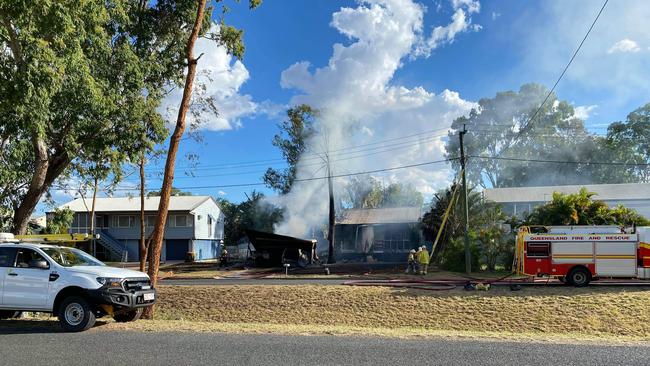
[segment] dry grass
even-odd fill
[[[593,287],[582,289],[567,287],[548,287],[526,288],[518,292],[512,292],[506,287],[497,287],[488,292],[468,292],[461,290],[430,292],[420,290],[374,287],[320,286],[165,286],[160,288],[155,321],[143,321],[127,324],[107,323],[97,329],[127,329],[143,331],[196,331],[254,333],[373,335],[392,337],[450,337],[569,342],[597,341],[612,342],[650,342],[650,291],[634,288]]]
[[[459,333],[526,334],[530,335],[610,338],[621,337],[625,339],[650,340],[650,292],[632,289],[592,288],[586,289],[564,288],[526,288],[520,292],[511,292],[505,288],[496,288],[489,292],[467,292],[460,290],[440,292],[374,287],[316,286],[255,286],[203,287],[169,286],[159,288],[160,301],[157,310],[157,319],[190,322],[232,324],[235,328],[253,324],[286,327],[302,326],[306,329],[363,329],[368,333],[384,330],[406,334]]]

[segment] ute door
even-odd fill
[[[8,269],[5,274],[3,300],[3,307],[14,307],[18,309],[42,309],[46,308],[49,291],[50,263],[40,254],[34,250],[25,248],[17,248],[13,267]],[[48,265],[47,269],[37,267],[36,264],[40,261],[45,261]]]
[[[15,258],[16,248],[8,247],[0,247],[0,308],[3,304],[4,280],[7,273],[9,269],[13,268],[14,260]]]

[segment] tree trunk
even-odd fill
[[[68,155],[63,151],[57,151],[51,156],[49,156],[45,142],[35,133],[32,134],[35,161],[34,174],[33,174],[27,191],[22,201],[14,213],[12,232],[19,235],[26,233],[27,228],[31,215],[43,194],[70,163]]]
[[[328,180],[329,202],[329,214],[328,237],[328,257],[327,264],[335,263],[335,255],[334,251],[335,241],[335,212],[334,197],[332,177],[330,164],[329,157],[327,162],[328,174]]]
[[[146,233],[145,212],[145,174],[144,169],[145,161],[144,152],[141,156],[139,164],[140,184],[140,271],[143,272],[145,271],[147,257],[148,251],[148,246],[145,237]]]
[[[181,138],[184,132],[186,115],[190,105],[194,78],[195,78],[197,63],[198,59],[194,58],[193,51],[194,45],[199,35],[203,22],[206,0],[198,0],[197,14],[192,31],[187,43],[186,48],[188,67],[181,104],[179,111],[175,128],[170,140],[161,190],[159,207],[154,229],[151,240],[152,250],[149,260],[149,264],[148,273],[155,288],[157,282],[165,224],[167,219],[175,166],[175,160]],[[145,309],[144,314],[145,318],[153,318],[154,310],[154,305]]]

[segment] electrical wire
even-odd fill
[[[433,161],[411,164],[379,169],[343,174],[332,175],[331,178],[339,178],[362,175],[398,170],[412,168],[457,160],[460,159],[456,157],[454,158],[450,158]],[[249,183],[245,183],[222,185],[193,186],[181,187],[176,187],[182,190],[199,189],[222,188],[244,187],[265,185],[265,183],[259,182],[253,182]],[[317,177],[295,179],[294,182],[303,182],[321,180],[330,178],[329,176],[321,176]],[[117,188],[113,191],[132,191],[139,188],[130,189],[132,188]]]
[[[547,163],[560,164],[567,164],[590,165],[620,166],[629,166],[646,167],[650,166],[650,163],[639,163],[617,162],[608,162],[586,161],[576,161],[554,160],[532,159],[518,158],[491,156],[471,155],[469,156],[473,158],[495,160],[517,161],[520,162]]]
[[[332,150],[328,153],[331,155],[338,152],[342,154],[363,152],[390,146],[396,146],[406,144],[411,144],[428,139],[448,136],[448,133],[440,134],[432,136],[426,137],[426,134],[443,131],[448,131],[449,127],[423,131],[417,133],[373,142],[364,144],[354,145]],[[202,165],[198,167],[186,166],[177,166],[178,169],[190,169],[213,168],[219,167],[222,168],[259,166],[262,165],[266,166],[271,163],[275,162],[280,163],[286,162],[282,157],[275,159],[270,159],[228,163],[223,163],[206,165]],[[303,159],[312,160],[319,160],[321,155],[329,152],[310,152],[302,154]],[[386,142],[398,141],[413,138],[418,137],[410,141],[406,141],[394,144],[385,145]],[[361,148],[376,145],[383,145],[374,148],[366,149]]]
[[[600,17],[606,6],[609,0],[605,0],[603,4],[585,35],[565,67],[551,89],[548,93],[543,101],[534,113],[522,126],[523,126],[522,130],[518,133],[513,142],[515,141],[522,135],[526,128],[534,119],[539,113],[550,97],[572,63],[581,49],[586,40]],[[500,156],[513,145],[511,144],[502,149],[497,155]]]

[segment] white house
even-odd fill
[[[636,210],[640,214],[650,219],[650,183],[630,183],[628,184],[608,184],[586,185],[550,186],[546,187],[526,187],[504,188],[485,189],[483,192],[485,199],[502,204],[506,213],[510,215],[516,215],[520,217],[531,212],[534,208],[550,201],[554,192],[559,192],[565,194],[571,194],[579,192],[584,187],[587,191],[595,193],[594,199],[604,201],[610,208],[620,204],[628,208]]]
[[[220,255],[220,244],[224,236],[224,215],[215,200],[209,196],[170,196],[168,219],[164,235],[162,260],[185,260],[192,251],[196,260],[215,259]],[[97,198],[95,205],[95,233],[99,234],[97,255],[106,259],[135,261],[139,260],[140,220],[140,197],[119,197],[117,198]],[[67,207],[76,213],[70,231],[74,233],[90,233],[90,215],[92,200],[79,198],[60,206]],[[145,202],[145,216],[146,236],[149,237],[153,229],[160,197],[146,197]],[[49,212],[48,217],[53,213]]]

